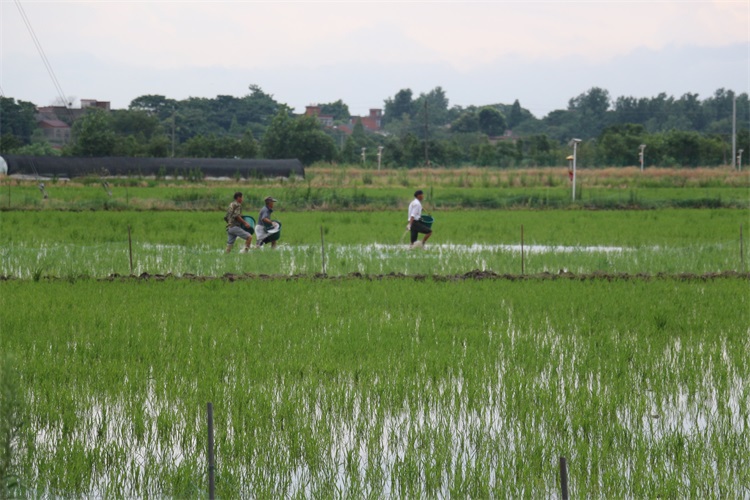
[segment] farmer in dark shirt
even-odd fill
[[[241,205],[243,200],[243,196],[241,192],[234,193],[234,199],[230,204],[225,217],[227,224],[226,230],[228,235],[227,242],[226,253],[231,253],[235,241],[238,237],[245,240],[245,245],[241,253],[247,252],[251,247],[252,235],[249,231],[252,227],[242,218],[241,211]]]
[[[277,200],[270,196],[265,198],[265,206],[260,210],[259,217],[259,221],[256,227],[256,236],[257,234],[256,243],[259,248],[264,244],[269,235],[268,231],[269,231],[277,227],[277,224],[271,220],[271,216],[274,204]],[[276,241],[272,241],[271,245],[273,249],[276,245]]]

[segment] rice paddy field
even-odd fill
[[[475,203],[425,206],[435,216],[434,235],[424,250],[407,250],[405,207],[414,188],[398,187],[377,174],[371,183],[404,199],[391,207],[369,202],[351,211],[314,209],[281,200],[274,215],[284,223],[280,247],[224,255],[223,205],[239,185],[198,187],[163,184],[139,188],[160,190],[148,203],[101,206],[108,196],[100,185],[60,185],[67,195],[0,211],[0,497],[207,497],[208,489],[206,405],[213,403],[217,497],[224,498],[447,498],[561,497],[559,457],[566,456],[571,497],[702,497],[745,498],[750,496],[750,301],[747,240],[750,212],[741,202],[715,208],[657,208],[646,210],[589,210],[584,204],[555,209],[477,209]],[[189,189],[191,200],[222,199],[179,207],[168,200]],[[686,189],[716,189],[723,201],[728,191],[700,180],[685,180]],[[479,200],[483,187],[457,187],[462,198]],[[315,183],[339,178],[337,173],[318,169]],[[654,176],[655,189],[678,189],[673,182]],[[727,189],[747,189],[733,177],[722,181]],[[616,197],[601,176],[589,181]],[[451,189],[448,173],[427,173],[442,182]],[[275,191],[265,184],[253,196]]]

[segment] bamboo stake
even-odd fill
[[[130,273],[132,276],[133,274],[133,262],[132,249],[131,228],[129,224],[128,226],[128,235],[129,251]]]
[[[568,492],[568,480],[567,471],[566,458],[561,456],[559,460],[560,466],[561,493],[562,492],[561,496],[563,500],[568,500],[569,497]]]
[[[321,244],[322,266],[322,273],[325,277],[326,273],[326,265],[325,252],[324,235],[323,228],[322,224],[320,228],[321,240]]]
[[[209,499],[214,500],[215,496],[215,483],[214,476],[215,472],[214,453],[214,443],[213,420],[213,409],[212,404],[210,401],[207,405],[208,433],[208,464],[209,486]]]
[[[523,253],[523,224],[521,224],[521,274],[524,274],[524,270]]]
[[[741,224],[740,227],[740,254],[742,270],[744,272],[745,270],[744,255],[743,228],[743,224]]]

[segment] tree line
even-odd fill
[[[731,164],[733,93],[722,88],[704,100],[689,92],[677,99],[663,93],[651,98],[620,97],[613,99],[606,90],[595,87],[569,100],[567,109],[553,111],[539,119],[518,102],[480,106],[450,106],[447,95],[441,87],[417,95],[405,88],[383,102],[382,129],[375,134],[356,121],[350,134],[347,130],[352,115],[343,101],[321,104],[321,113],[333,117],[334,125],[326,128],[314,117],[294,115],[292,109],[255,85],[249,85],[249,93],[242,97],[220,95],[214,98],[170,99],[161,95],[144,95],[132,100],[127,109],[107,111],[93,108],[75,120],[63,115],[58,118],[72,125],[72,140],[59,151],[46,142],[35,121],[35,104],[0,96],[0,152],[20,154],[56,154],[86,156],[120,156],[238,158],[297,158],[307,165],[316,162],[336,162],[374,166],[377,161],[377,152],[382,148],[381,164],[386,167],[449,166],[469,165],[507,167],[557,166],[566,164],[571,138],[582,139],[578,152],[579,164],[584,167],[638,165],[641,145],[645,145],[645,166],[707,166]],[[750,106],[747,93],[736,95],[737,147],[750,153]]]

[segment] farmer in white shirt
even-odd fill
[[[432,234],[432,230],[421,221],[422,213],[422,206],[421,202],[424,198],[424,194],[422,190],[417,190],[414,194],[415,199],[410,204],[408,210],[408,219],[407,230],[411,231],[411,247],[419,246],[420,245],[417,241],[419,233],[425,234],[420,246],[423,246]]]

